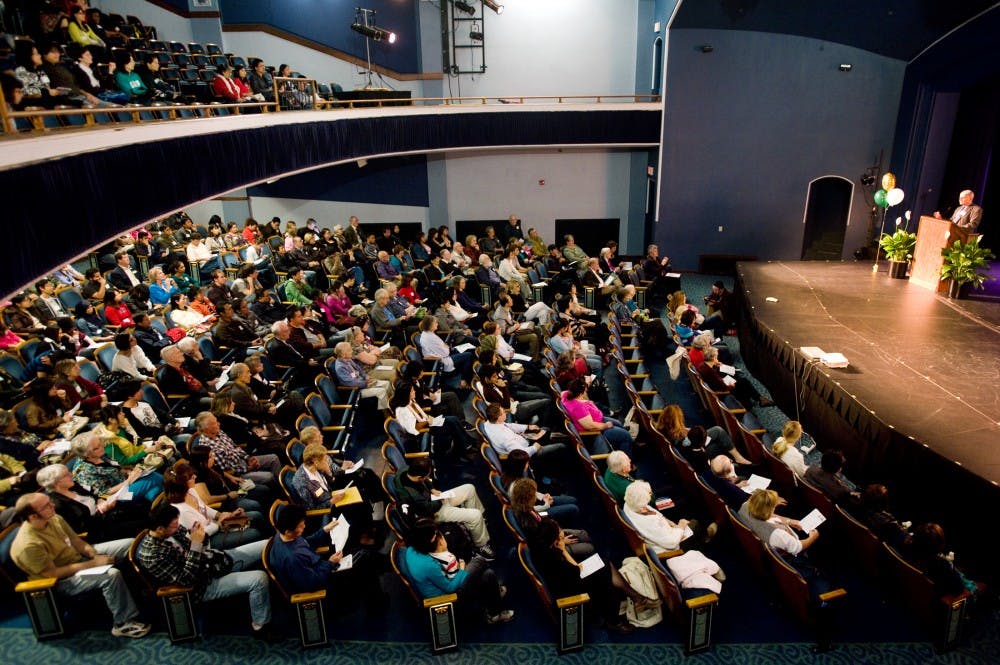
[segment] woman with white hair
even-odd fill
[[[683,543],[692,537],[698,523],[694,520],[681,519],[676,522],[672,522],[651,506],[652,490],[648,482],[641,480],[635,480],[625,489],[624,513],[641,537],[657,553],[680,549]],[[712,524],[707,528],[706,541],[714,536],[718,525]]]
[[[106,456],[104,443],[95,432],[85,432],[74,439],[71,449],[78,460],[72,471],[73,479],[82,487],[95,495],[117,495],[120,502],[128,495],[131,500],[140,499],[150,503],[162,492],[163,479],[160,474],[137,467],[126,473],[121,467]]]
[[[64,464],[53,464],[39,469],[36,479],[40,487],[49,495],[57,513],[78,533],[87,533],[88,542],[102,542],[135,536],[145,525],[147,505],[142,502],[118,502],[114,496],[104,500],[76,485],[70,470]]]

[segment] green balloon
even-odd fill
[[[887,193],[885,189],[880,189],[876,191],[873,198],[874,202],[877,206],[885,208],[888,204],[887,197]]]

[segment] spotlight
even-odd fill
[[[714,51],[714,47],[712,45],[708,44],[704,44],[699,47],[699,50],[703,53],[710,53]]]
[[[839,65],[839,70],[843,72],[849,72],[853,69],[853,65],[848,63],[844,63]]]
[[[391,44],[395,43],[397,37],[394,32],[374,26],[369,26],[359,23],[352,23],[351,29],[367,37],[376,41],[386,41]]]
[[[470,30],[469,36],[472,41],[483,42],[484,38],[483,32],[476,29]]]
[[[454,0],[454,7],[472,16],[475,12],[475,8],[467,2],[463,0]]]
[[[495,0],[483,0],[483,4],[489,8],[497,14],[502,14],[504,10],[504,6]]]

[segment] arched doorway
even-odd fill
[[[803,222],[804,226],[801,259],[806,260],[838,260],[842,258],[846,227],[849,222],[854,188],[853,182],[840,176],[825,176],[811,181],[808,189]]]

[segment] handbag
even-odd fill
[[[74,415],[71,420],[58,426],[58,431],[64,439],[70,440],[88,424],[89,420],[87,417]]]
[[[204,551],[204,555],[206,559],[205,568],[206,573],[212,578],[219,578],[229,574],[233,570],[235,563],[232,557],[226,552],[209,548]]]

